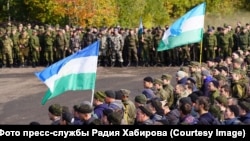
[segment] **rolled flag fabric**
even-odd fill
[[[142,18],[140,18],[139,29],[138,30],[138,34],[141,35],[143,34],[143,29]]]

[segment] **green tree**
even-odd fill
[[[116,3],[117,1],[118,13],[118,21],[117,25],[128,27],[137,27],[139,25],[139,21],[140,17],[142,17],[146,4],[145,0],[117,0]]]

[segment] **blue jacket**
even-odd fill
[[[250,112],[249,112],[245,115],[240,117],[239,120],[245,124],[250,125]]]
[[[209,96],[209,92],[208,87],[209,82],[211,82],[214,78],[211,76],[207,76],[205,80],[204,78],[203,84],[201,90],[202,91],[204,96]]]
[[[103,104],[95,106],[94,110],[94,114],[99,118],[97,119],[101,119],[103,116],[103,111],[108,108],[108,105],[106,104]]]

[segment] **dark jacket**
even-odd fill
[[[95,106],[94,110],[94,114],[99,118],[97,119],[101,119],[103,115],[103,110],[107,109],[108,107],[108,105],[106,104],[103,104]]]

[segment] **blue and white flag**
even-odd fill
[[[92,90],[92,92],[95,88],[96,74],[97,68],[97,64],[99,49],[99,41],[96,41],[96,42],[83,49],[53,64],[47,68],[39,72],[34,73],[48,88],[48,90],[42,100],[42,105],[44,105],[48,100],[60,95],[67,91],[72,90],[72,91],[79,90]]]
[[[142,18],[140,18],[139,28],[138,31],[138,35],[142,35],[143,33],[143,29]]]
[[[206,6],[205,2],[197,6],[189,11],[179,19],[172,24],[169,28],[170,29],[166,30],[160,43],[157,49],[157,51],[162,51],[174,48],[179,46],[198,42],[202,40],[204,31],[203,32],[204,24],[205,10]]]

